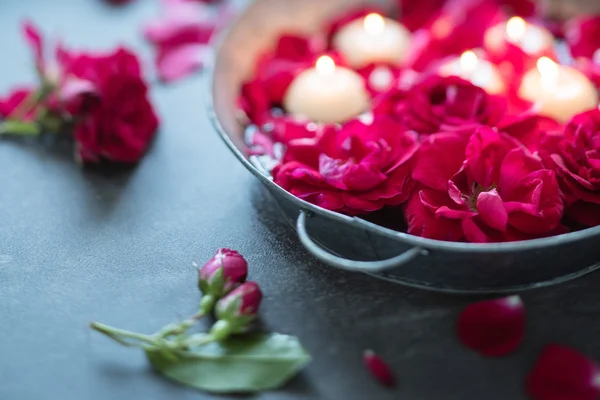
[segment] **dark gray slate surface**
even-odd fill
[[[164,121],[160,135],[148,157],[131,173],[108,176],[78,169],[70,160],[67,149],[45,150],[35,145],[0,141],[0,400],[208,399],[213,397],[166,382],[151,371],[140,352],[122,348],[86,329],[92,319],[122,327],[148,332],[193,311],[199,297],[191,262],[207,260],[218,246],[231,246],[243,252],[251,263],[251,278],[259,282],[266,294],[262,316],[267,329],[298,335],[314,357],[314,362],[285,390],[256,397],[269,400],[324,399],[497,400],[522,399],[522,381],[542,346],[549,342],[566,343],[600,360],[599,273],[556,288],[524,294],[528,312],[527,342],[513,357],[497,360],[484,359],[460,347],[453,334],[454,323],[461,308],[476,298],[432,294],[326,268],[310,258],[300,247],[293,232],[280,217],[273,202],[227,151],[206,121],[201,103],[200,80],[195,78],[173,86],[154,88],[154,99]],[[0,0],[0,91],[31,79],[30,56],[19,35],[18,21],[26,16],[40,23],[49,34],[64,37],[70,44],[104,48],[122,41],[150,55],[138,35],[140,23],[155,13],[153,1],[141,1],[117,11],[94,0],[66,0],[62,1]],[[400,385],[394,392],[378,387],[363,370],[360,352],[370,347],[385,356],[398,374]]]

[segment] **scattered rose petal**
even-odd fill
[[[535,400],[597,400],[600,396],[600,368],[596,363],[574,350],[560,345],[551,344],[544,348],[528,377],[526,383],[527,393]]]
[[[385,386],[391,387],[395,385],[395,378],[392,373],[389,367],[382,358],[377,355],[371,350],[366,350],[363,354],[363,360],[365,365],[367,369],[374,378],[380,383]]]
[[[186,76],[202,67],[210,50],[207,45],[199,44],[186,44],[158,54],[156,63],[159,79],[164,82],[171,82]]]
[[[161,17],[146,24],[144,28],[144,37],[155,46],[157,71],[160,79],[165,82],[171,82],[189,75],[202,68],[209,52],[207,45],[215,31],[217,23],[221,22],[225,14],[219,10],[215,11],[212,7],[200,2],[182,1],[171,1],[164,3],[164,12]],[[224,5],[223,10],[227,9]]]
[[[515,350],[523,341],[525,326],[525,312],[523,302],[518,295],[505,298],[480,302],[470,305],[464,309],[459,318],[457,328],[458,338],[464,345],[485,356],[496,357],[507,355]]]

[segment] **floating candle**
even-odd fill
[[[347,68],[336,66],[332,58],[328,56],[323,56],[318,59],[314,68],[307,69],[297,76],[291,84],[284,98],[284,106],[287,111],[295,116],[315,122],[330,123],[341,123],[359,115],[369,109],[370,99],[366,89],[364,80],[359,74]]]
[[[410,44],[410,32],[402,25],[397,22],[372,12],[363,19],[358,19],[347,24],[335,35],[332,46],[342,54],[353,68],[361,68],[372,63],[385,63],[399,66],[405,60]]]
[[[506,44],[509,43],[518,47],[530,56],[538,56],[553,51],[554,38],[550,32],[545,28],[534,24],[529,23],[520,17],[513,17],[505,23],[498,24],[487,30],[484,36],[485,49],[490,53],[498,54],[502,54],[506,52]]]
[[[443,76],[458,76],[482,88],[491,94],[498,94],[504,92],[505,88],[502,78],[497,68],[491,63],[478,57],[476,53],[472,51],[466,51],[461,56],[451,60],[440,67],[439,73]]]
[[[537,68],[532,69],[525,74],[519,92],[519,96],[534,103],[540,114],[554,119],[562,123],[566,123],[575,115],[587,110],[598,107],[599,100],[597,91],[593,84],[582,73],[571,67],[560,65],[545,56],[537,61]]]

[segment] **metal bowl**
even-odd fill
[[[484,244],[459,243],[429,240],[386,228],[360,218],[349,217],[317,207],[293,196],[275,184],[258,159],[247,156],[244,134],[245,128],[239,117],[236,102],[241,82],[250,77],[257,56],[274,43],[277,36],[283,32],[308,32],[318,29],[326,19],[350,6],[373,2],[357,0],[256,0],[251,2],[233,2],[232,6],[237,15],[235,22],[221,34],[215,46],[216,56],[207,71],[207,102],[209,115],[218,133],[237,158],[271,192],[289,223],[296,228],[300,241],[309,253],[331,266],[365,273],[404,284],[440,291],[485,293],[522,290],[555,284],[586,274],[600,267],[600,227],[549,238],[510,243]],[[387,2],[376,2],[385,6]]]

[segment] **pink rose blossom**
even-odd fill
[[[556,143],[556,147],[550,156],[552,166],[556,171],[559,183],[566,197],[567,215],[580,224],[586,227],[600,225],[600,110],[596,109],[574,117],[565,128],[563,137]]]
[[[410,162],[417,147],[416,135],[389,118],[377,117],[371,124],[355,120],[350,122],[339,129],[334,126],[325,126],[312,138],[301,138],[289,141],[283,164],[279,165],[273,172],[275,182],[296,196],[326,209],[343,212],[351,215],[362,214],[380,209],[387,205],[399,205],[407,199],[412,187],[410,176]]]
[[[217,297],[221,297],[230,292],[236,287],[245,281],[248,273],[248,266],[247,262],[239,252],[229,249],[223,248],[217,250],[215,255],[199,269],[199,285],[204,294],[211,294]],[[214,283],[215,277],[218,272],[222,274],[221,278],[222,282]]]
[[[565,37],[570,49],[571,55],[575,58],[583,57],[592,60],[600,64],[600,14],[593,16],[585,16],[573,19],[567,23],[565,30]]]
[[[431,76],[413,86],[410,90],[406,91],[395,89],[380,98],[376,99],[374,112],[378,114],[391,114],[409,129],[413,130],[421,134],[431,134],[443,131],[460,130],[468,130],[474,126],[481,125],[487,125],[494,126],[500,122],[505,114],[507,105],[505,100],[498,96],[491,96],[482,89],[459,77],[447,77]]]
[[[257,71],[254,77],[242,85],[239,105],[251,122],[259,126],[264,124],[273,118],[271,111],[273,107],[281,106],[283,99],[288,87],[296,76],[314,63],[324,49],[324,44],[313,38],[295,35],[285,34],[279,38],[274,50],[261,56],[257,64]],[[339,56],[332,54],[338,62]]]
[[[440,240],[464,240],[470,242],[494,242],[522,240],[552,235],[559,228],[564,208],[555,173],[545,168],[541,160],[530,153],[514,138],[487,127],[479,127],[467,140],[457,133],[442,133],[432,135],[425,140],[416,157],[413,178],[420,184],[419,189],[413,192],[406,206],[405,210],[409,233]]]
[[[484,32],[489,28],[506,19],[501,8],[496,2],[487,0],[454,0],[448,2],[425,27],[414,33],[412,48],[406,65],[418,71],[425,71],[431,68],[436,62],[452,55],[458,55],[467,50],[482,47]]]

